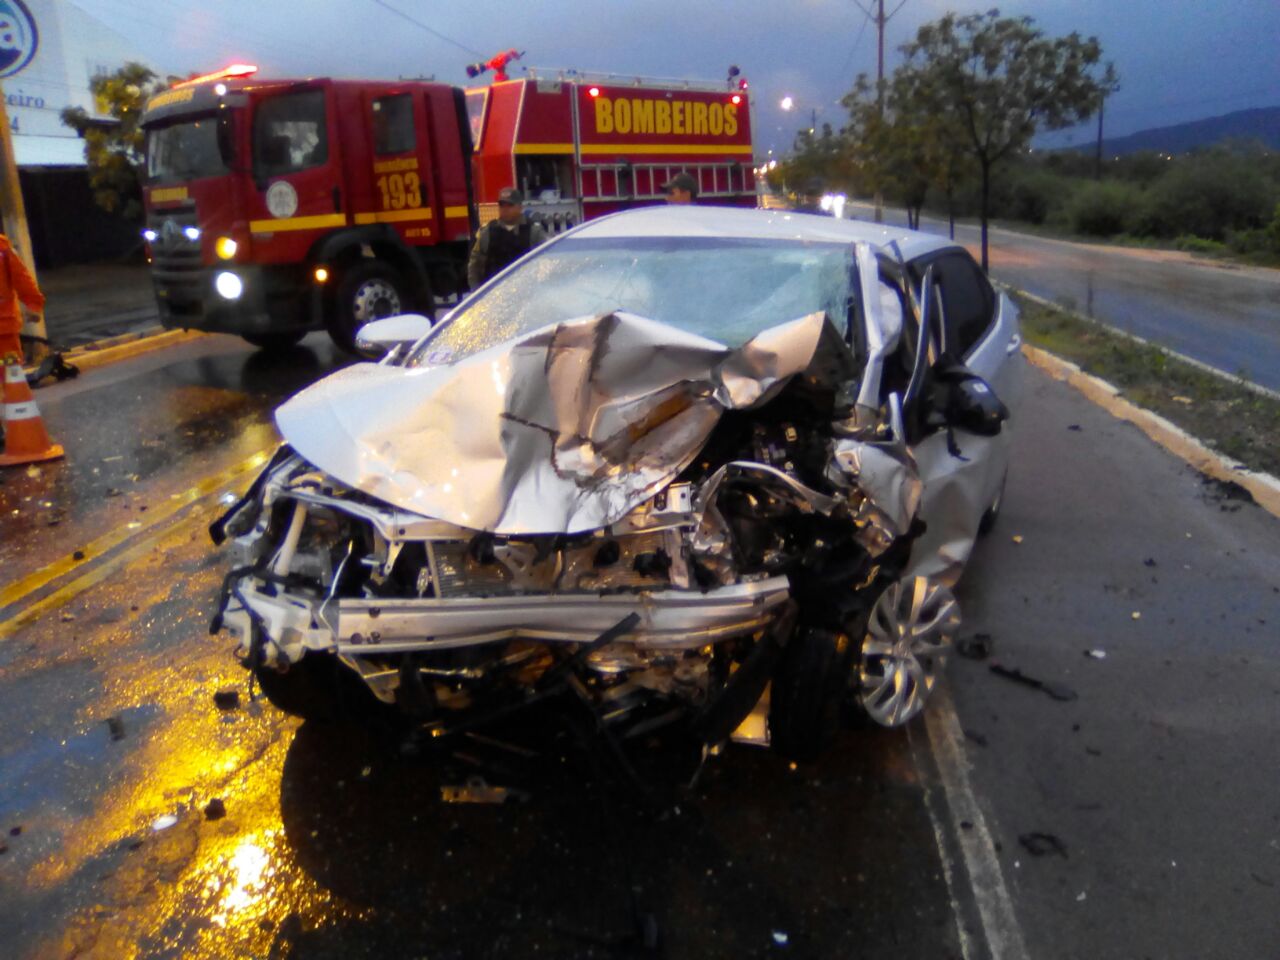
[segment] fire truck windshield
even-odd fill
[[[566,238],[537,252],[439,327],[409,363],[431,365],[452,362],[555,323],[621,309],[736,348],[769,327],[823,310],[841,327],[847,322],[855,275],[851,244],[703,237],[634,237],[589,239]]]
[[[183,181],[222,174],[227,171],[227,163],[219,143],[218,121],[213,115],[149,129],[147,139],[147,176],[150,181]]]
[[[253,163],[255,176],[262,179],[284,175],[325,163],[328,158],[328,142],[324,90],[306,90],[274,96],[257,104],[253,127]]]

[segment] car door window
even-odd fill
[[[327,163],[328,151],[324,90],[309,90],[276,96],[261,102],[257,109],[254,122],[254,174],[264,178],[285,175]]]
[[[948,348],[958,356],[963,357],[982,339],[993,318],[995,299],[992,287],[968,253],[946,253],[935,261],[935,274],[940,281],[945,315]]]
[[[412,97],[407,93],[380,97],[372,100],[372,111],[375,153],[380,156],[410,152],[415,149],[416,141]]]

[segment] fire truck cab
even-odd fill
[[[240,65],[182,82],[150,99],[141,122],[146,134],[145,231],[162,323],[167,327],[234,333],[265,349],[291,346],[310,330],[326,328],[339,346],[353,350],[356,330],[369,320],[405,312],[430,313],[437,299],[465,292],[467,254],[478,227],[496,216],[498,191],[516,185],[528,196],[527,211],[554,232],[616,209],[662,201],[661,185],[679,171],[695,175],[707,202],[752,205],[755,201],[747,97],[735,87],[568,75],[530,76],[470,91],[439,83],[311,79],[265,81]]]
[[[186,82],[151,99],[142,122],[147,134],[146,231],[162,322],[166,326],[235,333],[262,347],[291,345],[309,330],[327,327],[337,343],[349,347],[360,324],[380,316],[429,307],[434,297],[458,290],[464,281],[457,265],[464,260],[473,229],[469,179],[471,150],[462,92],[446,84],[349,81],[327,79],[269,80],[220,75]]]

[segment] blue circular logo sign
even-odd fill
[[[0,79],[20,72],[31,61],[38,47],[38,32],[34,18],[22,0],[0,0]]]

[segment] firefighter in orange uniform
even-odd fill
[[[11,353],[23,358],[20,336],[23,320],[19,303],[33,313],[41,312],[45,303],[45,298],[30,271],[14,251],[7,237],[0,233],[0,359]]]

